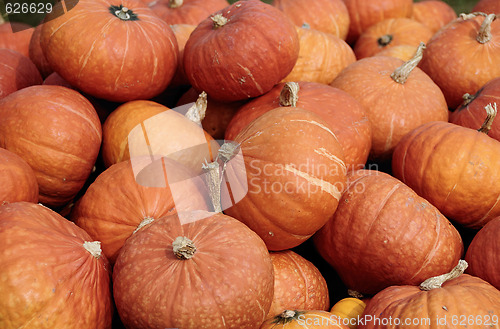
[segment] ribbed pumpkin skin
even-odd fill
[[[299,82],[299,89],[297,106],[315,113],[327,122],[343,148],[345,161],[348,171],[362,168],[367,160],[371,145],[372,128],[365,111],[361,104],[348,94],[336,88],[318,83],[304,82]],[[280,83],[267,93],[253,100],[241,107],[228,125],[225,136],[226,140],[234,140],[241,131],[254,120],[265,113],[280,106],[279,97],[285,83]]]
[[[495,19],[491,25],[492,40],[485,43],[480,43],[476,39],[484,17],[480,16],[475,18],[465,20],[458,18],[435,34],[428,43],[422,60],[418,66],[428,74],[441,89],[446,99],[448,106],[453,109],[459,106],[463,101],[462,97],[465,93],[474,94],[485,84],[490,80],[500,76],[500,31],[500,19]]]
[[[20,157],[14,153],[0,147],[0,204],[12,202],[24,201],[36,203],[38,202],[38,185],[35,174],[29,165]]]
[[[479,277],[488,282],[500,290],[500,245],[498,237],[500,236],[500,217],[496,217],[487,224],[476,234],[467,251],[465,259],[469,265],[466,271],[466,273]]]
[[[374,294],[391,285],[412,284],[419,284],[429,277],[449,272],[458,262],[463,252],[463,245],[460,235],[448,220],[432,205],[398,180],[387,174],[377,171],[361,170],[348,175],[349,186],[339,202],[339,207],[333,216],[314,237],[315,246],[324,259],[328,261],[337,272],[347,287],[364,294]]]
[[[362,317],[363,312],[366,307],[366,303],[362,300],[357,298],[347,297],[349,298],[344,298],[335,304],[330,311],[333,314],[337,316],[342,323],[347,325],[350,329],[356,329],[358,326],[358,319]]]
[[[346,170],[342,148],[326,122],[316,114],[298,107],[292,108],[281,107],[270,111],[257,118],[235,137],[234,141],[240,145],[245,166],[229,166],[227,172],[228,177],[235,177],[233,190],[243,189],[238,184],[246,179],[248,186],[248,192],[243,199],[224,211],[225,213],[243,222],[258,234],[266,243],[269,250],[278,251],[292,248],[304,242],[326,223],[335,211],[346,182]]]
[[[106,170],[91,184],[82,198],[77,202],[71,214],[71,220],[86,231],[95,240],[101,241],[104,253],[113,265],[126,239],[132,235],[144,219],[150,218],[157,219],[163,216],[175,213],[179,210],[208,210],[204,183],[200,177],[193,176],[188,170],[168,159],[158,163],[164,166],[167,172],[167,177],[161,176],[153,170],[146,174],[155,182],[164,184],[164,187],[148,187],[143,183],[147,178],[141,175],[136,180],[132,167],[132,162],[128,160],[113,165]],[[168,179],[175,190],[175,200],[168,184]]]
[[[494,0],[479,0],[473,8],[471,12],[482,12],[490,14],[491,13],[496,13],[496,14],[500,13],[500,4],[498,1]]]
[[[485,105],[496,103],[498,108],[500,109],[500,77],[491,80],[478,90],[478,91],[473,97],[472,101],[464,101],[455,111],[450,114],[450,122],[462,126],[474,129],[479,129],[485,120],[487,115],[485,109]],[[500,118],[496,118],[493,122],[491,129],[488,134],[488,136],[497,140],[500,141]]]
[[[330,305],[329,298],[329,293],[326,281],[319,270],[310,262],[296,253],[290,250],[278,252],[271,252],[270,254],[273,265],[275,278],[274,283],[274,297],[267,318],[273,317],[280,314],[286,310],[328,310]]]
[[[8,95],[18,90],[34,85],[40,85],[43,81],[38,69],[30,59],[18,52],[10,49],[0,49],[0,75],[3,79],[0,79],[0,99],[4,98]]]
[[[426,1],[415,2],[413,5],[412,17],[411,18],[425,25],[430,28],[433,33],[435,33],[447,24],[457,18],[457,15],[453,8],[447,3],[441,0],[424,0]],[[473,12],[478,10],[472,10]]]
[[[210,17],[201,22],[192,33],[184,49],[184,67],[187,77],[194,88],[199,91],[204,91],[212,98],[216,100],[230,102],[258,96],[267,92],[290,73],[297,60],[299,52],[299,41],[295,27],[285,15],[277,9],[258,0],[239,1],[219,12],[229,21],[223,26],[214,29],[214,23]]]
[[[174,3],[179,1],[165,0],[155,1],[143,0],[159,17],[170,25],[181,24],[197,25],[211,14],[230,5],[226,0],[183,0],[181,6],[173,8],[174,7],[168,3]]]
[[[287,329],[306,329],[310,328],[325,329],[347,329],[350,328],[340,323],[334,315],[326,311],[320,310],[297,310],[295,317],[286,320],[286,321],[280,320],[279,316],[265,321],[259,329],[276,329],[280,328]]]
[[[0,101],[0,146],[20,155],[33,169],[37,178],[39,186],[39,201],[45,205],[56,206],[63,205],[72,199],[84,185],[91,172],[99,152],[102,138],[102,131],[98,115],[89,101],[76,91],[60,86],[54,86],[42,85],[25,88],[10,95]]]
[[[174,34],[169,25],[158,17],[140,0],[107,1],[79,0],[77,4],[67,13],[56,18],[50,17],[49,21],[43,24],[41,39],[41,47],[50,66],[72,85],[92,96],[115,102],[124,102],[139,99],[149,99],[161,93],[170,82],[177,68],[178,48]],[[136,16],[137,20],[122,20],[112,12],[117,10],[112,5],[125,7]],[[81,37],[75,38],[75,33]]]
[[[433,32],[426,26],[414,20],[407,18],[394,18],[384,20],[369,27],[361,34],[356,43],[354,49],[357,59],[359,59],[372,56],[385,49],[400,45],[411,45],[417,47],[422,42],[427,43],[429,39],[433,36]],[[390,36],[390,42],[386,44],[382,38]]]
[[[463,274],[457,278],[444,283],[441,288],[433,289],[429,291],[421,291],[418,286],[393,286],[386,289],[374,296],[364,311],[364,318],[371,316],[372,320],[359,325],[357,329],[410,328],[403,321],[418,321],[418,325],[410,327],[445,329],[443,328],[469,328],[473,329],[486,328],[499,328],[498,320],[500,307],[500,292],[483,280],[466,274]],[[400,319],[400,325],[394,325],[394,319]],[[388,317],[392,317],[392,325],[382,325],[390,323]],[[379,318],[377,323],[372,319]]]
[[[346,6],[342,0],[318,0],[314,1],[294,0],[274,0],[271,4],[286,14],[296,26],[300,27],[306,24],[312,29],[334,35],[345,41],[349,30],[350,20],[348,11]]]
[[[471,129],[444,122],[432,122],[421,126],[411,132],[404,137],[395,149],[392,160],[393,175],[409,186],[418,194],[434,205],[446,216],[452,220],[466,227],[478,229],[485,225],[489,220],[500,215],[500,184],[500,142],[489,137],[485,134]]]
[[[28,25],[23,23],[13,22],[11,23],[6,23],[0,24],[0,49],[3,48],[11,49],[19,52],[25,56],[29,58],[29,46],[31,38],[35,30]],[[11,26],[15,27],[17,32],[13,32],[13,30]]]
[[[0,259],[2,266],[0,274],[0,289],[2,296],[0,300],[0,327],[4,329],[15,329],[23,327],[33,329],[70,329],[111,328],[111,323],[113,310],[110,287],[110,276],[111,272],[107,259],[103,256],[96,258],[83,247],[84,242],[93,242],[86,232],[56,213],[40,205],[24,202],[20,202],[0,206],[0,240],[2,244]]]
[[[144,228],[127,240],[115,264],[113,275],[113,289],[116,305],[121,319],[127,328],[180,328],[187,329],[258,328],[263,321],[271,304],[273,293],[273,269],[269,254],[262,240],[246,226],[233,218],[220,214],[211,213],[209,217],[181,225],[176,216],[164,217]],[[172,243],[178,236],[184,236],[193,241],[197,250],[192,258],[187,260],[179,259],[173,253]]]

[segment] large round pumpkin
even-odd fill
[[[264,319],[271,304],[273,293],[273,269],[269,254],[262,240],[246,226],[231,217],[218,213],[195,212],[189,221],[181,221],[174,215],[164,217],[156,221],[128,239],[123,247],[115,265],[113,273],[113,291],[119,315],[126,327],[132,328],[234,329],[247,328],[259,328]],[[197,219],[198,214],[204,219]]]
[[[38,184],[34,173],[30,166],[20,157],[14,153],[0,147],[0,205],[5,203],[21,201],[33,202],[34,203],[38,202]]]
[[[0,99],[1,99],[14,92],[23,88],[35,85],[40,85],[43,81],[39,71],[33,62],[27,57],[16,51],[9,49],[0,49]]]
[[[184,49],[184,67],[187,77],[194,88],[200,91],[205,91],[213,99],[227,102],[245,99],[258,96],[267,92],[290,73],[297,60],[299,52],[299,41],[295,27],[285,15],[277,9],[258,0],[239,1],[201,22],[191,35]]]
[[[426,0],[424,1],[414,2],[413,7],[412,14],[411,18],[425,25],[430,28],[433,33],[435,33],[440,30],[440,29],[458,17],[454,9],[447,2],[440,0]]]
[[[238,163],[228,166],[226,171],[231,190],[239,191],[247,189],[246,195],[231,207],[224,206],[225,213],[238,219],[255,231],[266,243],[269,250],[285,250],[299,245],[310,237],[325,224],[335,211],[346,183],[346,168],[342,147],[326,122],[316,114],[298,107],[280,107],[265,113],[253,121],[229,143],[238,145],[243,157],[244,165]],[[231,200],[225,200],[228,205]]]
[[[279,328],[288,329],[306,329],[310,328],[325,329],[347,329],[350,328],[340,322],[336,316],[326,311],[320,310],[285,310],[285,311],[271,319],[266,320],[259,329],[275,329]]]
[[[182,24],[197,25],[211,14],[228,6],[230,4],[225,0],[147,0],[143,0],[158,16],[170,25]]]
[[[54,206],[60,206],[70,201],[84,185],[92,170],[98,155],[102,137],[101,125],[97,113],[89,101],[76,91],[60,86],[41,85],[24,88],[8,96],[0,101],[0,146],[20,155],[33,169],[37,178],[39,186],[39,201],[45,205]]]
[[[498,1],[494,0],[479,0],[475,5],[472,10],[471,12],[483,12],[488,14],[492,14],[492,13],[496,14],[500,14],[500,4]]]
[[[0,328],[5,329],[27,328],[34,329],[72,329],[95,328],[110,329],[113,310],[110,286],[111,269],[106,258],[101,252],[99,242],[92,240],[86,232],[56,213],[40,205],[24,202],[18,202],[0,206],[0,237],[1,245],[0,262],[2,266],[0,277]]]
[[[361,170],[348,175],[349,184],[340,201],[338,209],[331,218],[314,237],[315,246],[324,259],[335,269],[347,287],[363,294],[374,294],[391,285],[418,284],[430,276],[439,275],[450,271],[462,256],[463,246],[459,233],[445,217],[433,206],[400,181],[387,174],[377,171]]]
[[[392,163],[393,174],[438,208],[445,216],[466,227],[478,229],[485,225],[489,220],[500,215],[500,150],[500,142],[479,131],[446,122],[430,122],[415,129],[406,135],[397,146],[393,154]],[[488,122],[490,122],[496,112],[491,108]]]
[[[138,99],[149,99],[161,93],[171,81],[177,67],[178,49],[176,39],[168,24],[160,19],[141,0],[108,0],[104,1],[80,0],[69,12],[56,18],[49,16],[49,20],[43,24],[41,39],[42,49],[51,67],[73,86],[90,95],[112,101],[123,102]],[[58,2],[54,7],[53,13],[58,12],[57,8],[63,4]]]
[[[29,55],[29,46],[31,38],[34,32],[33,28],[27,24],[15,22],[8,23],[0,23],[0,48],[5,48],[14,50],[19,52],[28,58]]]

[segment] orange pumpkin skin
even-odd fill
[[[259,329],[275,329],[279,328],[288,329],[316,328],[321,329],[348,329],[350,328],[341,323],[335,315],[329,312],[321,310],[301,310],[293,311],[289,310],[286,312],[293,312],[293,317],[285,318],[279,315],[273,318],[266,320]]]
[[[172,30],[143,3],[139,0],[125,0],[120,3],[110,0],[97,2],[92,0],[80,0],[74,8],[66,14],[62,15],[43,24],[41,39],[41,47],[51,67],[73,86],[90,95],[115,102],[124,102],[137,99],[149,99],[161,93],[171,81],[177,67],[178,55],[178,46]],[[128,16],[131,20],[123,20],[116,15]],[[129,12],[120,11],[123,7],[128,8]],[[73,37],[78,32],[79,38]]]
[[[481,44],[476,38],[485,17],[477,17],[470,19],[456,19],[434,35],[428,43],[422,60],[418,66],[428,74],[441,89],[446,99],[449,108],[457,108],[463,101],[462,97],[465,93],[474,94],[491,79],[500,77],[500,66],[496,64],[500,62],[500,20],[496,19],[491,24],[491,40]],[[472,59],[471,54],[474,54]]]
[[[498,1],[494,0],[479,0],[473,8],[471,12],[481,12],[489,14],[494,13],[498,14],[499,12],[500,14],[500,4]]]
[[[61,77],[57,72],[53,72],[43,81],[43,85],[51,85],[62,86],[67,88],[76,90],[75,87],[71,86],[68,82]]]
[[[177,0],[143,0],[158,16],[170,25],[183,24],[195,25],[196,26],[207,17],[211,14],[230,5],[226,0],[185,0],[181,1]]]
[[[416,46],[406,45],[397,45],[397,46],[386,48],[379,52],[374,55],[375,56],[385,56],[394,57],[400,59],[404,61],[408,61],[409,60],[415,55],[417,48]]]
[[[485,134],[472,129],[466,128],[445,122],[431,122],[414,129],[403,138],[395,149],[392,160],[393,175],[401,180],[434,205],[446,216],[455,222],[469,228],[478,229],[485,225],[489,220],[500,215],[500,185],[496,182],[500,181],[500,142],[489,137]]]
[[[292,71],[299,54],[299,41],[295,27],[285,15],[277,9],[258,0],[239,1],[217,13],[228,20],[224,25],[220,26],[209,17],[200,23],[192,33],[184,49],[184,69],[191,84],[197,91],[205,91],[212,99],[228,102],[247,99],[261,95],[269,91]],[[251,36],[247,33],[252,30]]]
[[[398,180],[382,172],[366,170],[361,170],[348,175],[349,186],[342,197],[337,210],[333,216],[317,233],[314,238],[315,246],[324,259],[335,269],[347,287],[363,294],[374,294],[391,285],[419,284],[429,277],[449,272],[458,262],[463,252],[463,245],[460,235],[448,220],[432,205]]]
[[[258,328],[263,321],[271,304],[273,293],[273,269],[269,254],[262,240],[246,226],[233,218],[219,213],[211,213],[201,212],[204,218],[196,221],[181,223],[175,215],[160,218],[127,240],[116,262],[113,273],[113,291],[118,312],[123,323],[130,328],[182,328],[187,329]],[[177,237],[186,237],[192,241],[196,249],[191,259],[178,259],[174,254],[172,244]],[[158,275],[158,271],[143,271],[152,266],[167,275]],[[140,309],[151,312],[136,312]]]
[[[188,170],[167,159],[158,160],[158,165],[163,165],[167,171],[167,176],[163,180],[154,169],[147,173],[158,186],[147,186],[145,176],[135,176],[131,161],[127,160],[113,165],[100,174],[97,178],[89,187],[82,198],[75,205],[71,214],[71,220],[86,231],[93,239],[101,241],[103,252],[112,264],[114,264],[121,248],[127,238],[136,233],[140,224],[144,224],[164,216],[175,213],[179,210],[209,210],[204,196],[207,195],[201,178],[193,176]],[[183,182],[172,185],[175,190],[175,199],[167,179],[173,184],[183,178]]]
[[[362,59],[346,67],[330,85],[351,94],[364,108],[372,127],[372,145],[370,157],[376,160],[385,160],[389,158],[401,138],[413,129],[427,122],[436,121],[448,121],[448,108],[442,92],[436,84],[423,72],[418,67],[413,70],[404,84],[395,81],[389,76],[404,63],[400,60],[395,58],[383,56],[376,56]]]
[[[478,129],[486,119],[485,105],[496,102],[499,107],[500,105],[500,77],[491,80],[481,87],[475,95],[471,96],[460,105],[455,111],[450,114],[450,122],[462,126],[474,129]],[[491,129],[488,134],[488,136],[497,140],[500,141],[500,121],[497,117],[493,122]]]
[[[336,303],[332,308],[330,312],[338,317],[341,322],[346,325],[351,329],[357,329],[358,325],[358,321],[360,317],[362,317],[363,312],[366,307],[368,301],[356,298],[348,297],[349,298],[344,298]]]
[[[110,287],[110,277],[111,271],[106,257],[97,253],[94,255],[85,248],[84,243],[94,242],[86,232],[56,213],[40,205],[24,202],[17,202],[0,206],[0,241],[2,241],[2,252],[0,258],[2,265],[0,288],[3,298],[0,298],[0,327],[6,329],[22,328],[44,329],[48,328],[63,329],[97,328],[110,329],[113,311]]]
[[[498,321],[500,306],[500,292],[488,283],[478,278],[465,274],[463,274],[456,278],[444,283],[441,288],[433,289],[429,291],[421,291],[418,286],[395,286],[389,287],[374,296],[364,311],[364,319],[372,319],[359,325],[357,329],[407,328],[411,326],[405,325],[405,321],[416,321],[414,327],[427,328],[471,328],[475,329],[484,328],[499,328]],[[395,319],[399,319],[400,323],[396,324]],[[388,322],[391,316],[392,321]]]
[[[427,0],[423,1],[413,3],[412,19],[413,19],[425,25],[430,28],[433,33],[435,33],[441,29],[444,26],[452,21],[457,18],[457,15],[453,8],[447,3],[443,1],[439,0]]]
[[[0,80],[0,99],[4,98],[10,94],[16,91],[30,86],[42,84],[43,80],[37,68],[30,59],[18,52],[10,49],[0,49],[0,76],[2,77]]]
[[[0,24],[0,49],[5,48],[14,50],[22,54],[27,57],[29,57],[29,46],[31,38],[35,30],[30,26],[23,23],[13,22],[11,23],[6,23]],[[13,26],[15,31],[17,31],[13,33]]]
[[[331,83],[341,70],[357,60],[351,47],[343,40],[331,34],[315,30],[305,27],[297,28],[300,44],[300,50],[298,59],[293,69],[287,77],[282,80],[286,82],[301,81],[306,81],[327,84]]]
[[[500,235],[500,217],[496,217],[486,224],[475,236],[468,248],[465,259],[469,265],[466,271],[466,273],[479,277],[488,282],[500,290],[500,255],[498,243],[498,238]]]
[[[358,59],[372,56],[381,51],[395,46],[405,44],[417,47],[422,42],[426,43],[433,36],[433,32],[426,26],[414,20],[407,18],[392,18],[384,20],[373,25],[366,29],[360,36],[355,44],[354,51]]]
[[[30,166],[20,157],[14,153],[0,147],[0,205],[6,203],[22,201],[37,203],[38,201],[38,184],[34,173]]]
[[[350,20],[348,11],[346,6],[342,0],[318,0],[314,1],[292,0],[274,0],[271,4],[286,14],[296,26],[302,26],[306,24],[315,30],[334,35],[343,40],[346,39],[349,29]]]
[[[29,44],[29,57],[33,62],[36,66],[40,72],[43,78],[48,77],[53,71],[45,56],[41,47],[41,30],[44,25],[40,25],[35,28]]]
[[[60,206],[70,201],[84,185],[93,168],[98,155],[102,137],[101,125],[97,113],[89,101],[76,91],[60,86],[53,86],[43,85],[24,88],[0,100],[0,146],[20,155],[34,170],[39,186],[39,201],[45,205],[52,206]]]
[[[173,86],[182,85],[189,85],[189,81],[186,76],[183,64],[184,47],[189,37],[192,32],[196,27],[196,25],[184,24],[176,24],[171,26],[173,31],[176,38],[179,49],[178,64],[175,74],[169,86],[169,87]]]
[[[227,171],[228,177],[236,177],[234,184],[239,189],[244,188],[237,185],[246,179],[248,191],[245,197],[231,207],[226,209],[225,213],[243,222],[258,234],[266,243],[269,250],[278,251],[292,248],[304,242],[326,223],[337,207],[340,196],[345,187],[346,169],[342,148],[333,132],[328,128],[328,124],[316,114],[298,107],[291,108],[281,107],[270,111],[257,118],[235,137],[234,141],[238,144],[243,155],[244,166],[230,166]]]
[[[329,300],[329,293],[326,281],[318,269],[310,262],[296,253],[290,250],[278,252],[271,252],[270,254],[274,270],[274,297],[267,318],[271,318],[281,313],[286,310],[296,309],[305,310],[328,310],[330,305]]]
[[[372,128],[369,122],[365,111],[361,104],[348,94],[336,88],[317,83],[305,82],[299,82],[299,88],[297,106],[315,113],[327,122],[343,148],[345,161],[348,171],[362,168],[366,163],[371,145]],[[225,136],[225,140],[234,140],[239,133],[256,118],[271,110],[280,106],[280,94],[285,83],[281,83],[264,95],[251,101],[240,108],[229,124]]]

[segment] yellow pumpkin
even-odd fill
[[[330,312],[339,318],[346,319],[345,321],[343,320],[340,322],[346,325],[351,329],[356,329],[358,325],[357,320],[361,317],[366,306],[366,303],[360,299],[356,298],[348,297],[350,298],[345,298],[337,302],[332,308]]]

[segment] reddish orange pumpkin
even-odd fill
[[[278,329],[276,328],[291,329],[313,328],[320,329],[348,329],[350,328],[339,322],[334,314],[321,310],[285,310],[283,313],[265,321],[259,329]]]
[[[329,294],[327,284],[320,271],[310,262],[296,253],[290,250],[270,253],[273,264],[274,272],[274,297],[267,318],[271,318],[276,316],[287,310],[293,309],[308,310],[328,310],[330,305],[329,302]]]
[[[191,213],[192,218],[190,222],[182,222],[174,215],[162,217],[128,239],[123,247],[115,265],[113,273],[113,291],[119,315],[126,327],[141,328],[177,328],[190,329],[259,328],[264,319],[271,304],[273,293],[273,269],[269,254],[262,240],[246,226],[233,218],[219,213]],[[196,220],[199,214],[204,219]],[[149,310],[143,312],[136,310]]]
[[[407,61],[414,57],[415,54],[418,48],[418,45],[417,47],[409,45],[399,45],[392,47],[383,49],[383,50],[375,54],[374,56],[385,56],[394,57],[400,59],[404,61]]]
[[[350,17],[346,6],[342,0],[317,0],[313,1],[293,0],[273,0],[272,5],[286,14],[296,26],[308,25],[312,29],[333,35],[345,41],[349,30]]]
[[[87,94],[115,102],[123,102],[138,99],[149,99],[161,93],[171,81],[177,67],[178,55],[178,47],[174,34],[167,24],[154,14],[152,10],[139,0],[126,0],[122,1],[110,0],[101,1],[81,0],[69,12],[56,18],[48,16],[50,20],[42,25],[41,46],[50,66],[68,82]],[[55,6],[53,13],[57,12],[62,3],[58,2]]]
[[[205,91],[212,99],[228,102],[247,99],[261,95],[269,91],[292,71],[299,54],[299,41],[295,27],[287,17],[279,10],[258,0],[239,1],[201,22],[191,35],[184,49],[184,69],[191,84],[197,91]]]
[[[170,25],[183,24],[187,24],[196,26],[207,17],[211,14],[228,6],[230,4],[225,0],[148,0],[143,0],[158,16]]]
[[[30,166],[19,156],[5,149],[0,148],[0,205],[12,202],[24,201],[36,203],[38,202],[38,184],[34,173]]]
[[[23,23],[13,22],[11,23],[0,23],[0,48],[5,48],[14,50],[19,52],[25,56],[29,58],[29,46],[31,38],[35,30],[30,26]]]
[[[16,91],[30,86],[42,84],[43,80],[37,68],[30,59],[18,52],[10,49],[0,49],[0,99],[4,98],[10,94]]]
[[[450,108],[454,109],[462,103],[462,97],[465,93],[474,94],[491,79],[500,77],[500,28],[500,20],[496,19],[494,15],[490,15],[486,18],[480,15],[476,17],[472,14],[462,16],[446,26],[434,35],[432,39],[428,42],[426,51],[419,67],[430,76],[441,89]]]
[[[43,85],[52,85],[61,86],[72,89],[76,90],[75,87],[72,86],[65,80],[56,72],[52,72],[43,82]]]
[[[413,5],[412,17],[411,18],[425,25],[430,28],[433,33],[435,33],[443,27],[458,17],[453,8],[447,3],[441,0],[426,0],[424,1],[415,2]]]
[[[189,85],[189,81],[186,76],[185,73],[183,61],[184,53],[184,48],[187,41],[189,37],[192,32],[196,27],[196,25],[184,24],[177,24],[175,25],[170,25],[173,31],[176,38],[179,49],[178,64],[175,74],[170,85],[168,86],[185,85]]]
[[[76,91],[60,86],[49,86],[45,85],[28,87],[13,93],[0,101],[0,146],[20,155],[33,169],[37,178],[39,186],[39,201],[45,205],[54,206],[60,206],[70,201],[84,185],[92,170],[99,152],[102,136],[101,126],[98,115],[89,101]]]
[[[234,140],[239,133],[256,118],[273,109],[282,106],[296,106],[315,113],[320,116],[329,126],[343,148],[345,161],[348,171],[363,168],[366,162],[371,145],[372,128],[361,104],[348,94],[336,88],[318,83],[298,82],[298,90],[290,90],[286,84],[282,83],[274,87],[271,91],[260,97],[253,100],[241,107],[229,124],[225,135],[226,140]],[[290,95],[295,103],[291,103],[289,99]]]
[[[499,14],[500,12],[500,3],[496,0],[479,0],[474,7],[473,6],[472,12],[483,12],[489,14],[496,13],[494,14]]]
[[[491,106],[486,123],[479,131],[446,122],[430,122],[415,129],[406,135],[397,146],[393,154],[392,163],[393,174],[438,208],[445,216],[464,226],[475,229],[479,229],[492,219],[500,215],[500,161],[500,142],[486,135],[489,124],[494,118],[496,113]]]
[[[456,265],[464,250],[460,235],[450,222],[433,206],[400,181],[387,174],[377,171],[361,170],[348,175],[349,184],[339,203],[339,207],[332,217],[314,237],[315,246],[324,259],[335,269],[347,287],[363,294],[374,294],[391,285],[418,284],[430,276],[438,275],[448,272]]]
[[[41,47],[41,31],[43,24],[36,27],[30,41],[29,48],[29,56],[40,72],[43,78],[47,78],[53,71],[45,56]]]
[[[40,205],[24,202],[17,202],[0,207],[0,239],[2,246],[0,261],[2,268],[0,287],[3,296],[0,300],[0,327],[4,329],[27,328],[40,329],[44,328],[65,329],[97,328],[110,329],[112,320],[113,308],[110,287],[110,278],[111,270],[105,256],[101,254],[99,242],[92,240],[86,232],[49,209]]]

